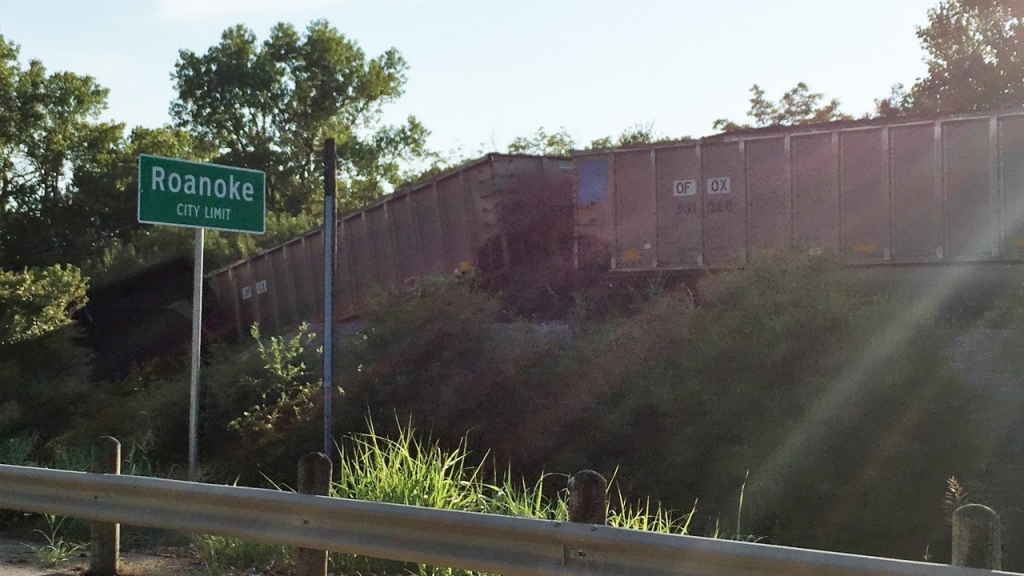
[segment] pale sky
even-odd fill
[[[50,71],[65,70],[93,76],[110,91],[107,117],[127,124],[154,127],[169,122],[168,105],[175,95],[170,76],[180,48],[202,53],[218,42],[222,30],[240,22],[251,28],[262,42],[275,22],[289,22],[303,30],[312,19],[325,18],[372,57],[393,46],[399,50],[410,64],[405,94],[385,115],[394,123],[413,113],[433,132],[430,145],[441,152],[459,148],[467,155],[502,149],[516,136],[532,134],[541,125],[551,131],[564,127],[581,145],[639,123],[653,123],[656,133],[673,137],[709,135],[715,118],[742,119],[747,109],[750,85],[759,83],[773,100],[801,80],[813,90],[841,100],[843,111],[858,116],[872,109],[873,99],[887,96],[894,82],[909,84],[925,73],[924,53],[914,32],[938,0],[547,0],[187,0],[0,0],[0,34],[21,46],[21,60],[40,59]]]

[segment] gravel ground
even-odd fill
[[[203,566],[186,547],[145,547],[121,552],[122,567],[120,572],[126,576],[170,576],[174,575],[197,576],[207,573]],[[70,563],[59,568],[44,568],[38,560],[29,545],[40,546],[38,541],[0,536],[0,576],[82,576],[88,569],[88,556],[84,552],[72,559]]]

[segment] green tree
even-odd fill
[[[106,106],[107,90],[98,85],[93,78],[66,72],[48,73],[41,62],[32,59],[26,68],[19,63],[19,47],[0,35],[0,130],[0,265],[15,267],[60,261],[56,256],[66,239],[58,234],[47,236],[38,234],[43,230],[59,231],[68,229],[66,217],[75,200],[74,187],[70,177],[74,167],[93,155],[97,146],[116,138],[122,129],[121,125],[98,122],[98,115]]]
[[[547,133],[544,128],[540,126],[533,136],[518,136],[508,145],[508,153],[513,154],[528,154],[552,156],[568,156],[570,152],[575,146],[575,141],[565,128],[560,128],[557,132]]]
[[[195,159],[204,158],[194,150],[189,134],[170,127],[152,129],[137,127],[125,138],[122,125],[105,125],[92,129],[85,137],[85,152],[66,167],[70,173],[58,202],[44,202],[38,210],[16,210],[7,215],[4,228],[0,233],[0,248],[6,257],[0,261],[8,267],[44,266],[56,263],[70,263],[82,267],[113,243],[127,240],[140,229],[136,208],[138,155],[144,153]]]
[[[887,98],[874,100],[876,111],[876,115],[886,117],[897,116],[905,114],[911,108],[913,101],[911,92],[901,83],[897,83],[892,86],[890,94]]]
[[[786,126],[851,119],[851,116],[840,112],[840,102],[835,98],[823,103],[823,93],[811,93],[806,83],[800,82],[795,87],[784,93],[777,103],[768,99],[764,90],[755,83],[751,88],[750,108],[747,113],[754,123],[739,123],[725,119],[718,119],[713,124],[713,129],[725,132],[748,129],[776,126]]]
[[[542,126],[531,136],[521,136],[514,139],[508,146],[508,152],[512,154],[528,154],[554,156],[569,156],[570,152],[577,147],[575,141],[565,128],[561,128],[556,132],[548,134]],[[617,147],[621,147],[665,141],[670,139],[658,135],[653,128],[653,123],[638,122],[634,125],[625,129],[618,136],[607,136],[591,141],[586,149],[595,149]]]
[[[268,208],[295,214],[316,205],[322,194],[322,144],[327,136],[337,140],[340,169],[345,177],[338,180],[341,206],[375,199],[402,180],[400,166],[423,153],[427,130],[411,116],[403,127],[381,126],[381,109],[401,96],[408,66],[398,51],[392,48],[375,58],[368,58],[358,45],[323,20],[312,22],[301,35],[291,24],[276,24],[266,41],[259,45],[253,32],[240,24],[223,32],[220,42],[201,55],[182,49],[172,75],[178,95],[169,108],[175,124],[216,149],[218,162],[264,170],[267,174]]]
[[[34,268],[16,272],[0,269],[0,383],[0,435],[31,429],[48,437],[69,421],[85,402],[90,389],[89,376],[92,366],[92,354],[77,344],[80,334],[72,318],[73,314],[86,306],[88,283],[76,267],[55,265],[45,268]]]
[[[897,86],[896,97],[876,102],[879,115],[894,115],[906,113],[948,113],[1024,106],[1024,52],[1020,48],[1024,40],[1024,3],[1013,0],[943,0],[928,12],[928,25],[917,28],[917,35],[926,53],[927,75],[917,80],[908,92]]]
[[[93,78],[66,72],[48,73],[40,61],[33,60],[23,69],[18,59],[19,47],[0,36],[0,107],[4,112],[0,120],[0,215],[12,210],[37,210],[41,204],[58,200],[62,194],[68,162],[85,153],[85,143],[96,127],[92,122],[105,107],[107,90],[99,86]]]
[[[649,123],[638,122],[634,125],[625,129],[617,136],[608,136],[592,140],[588,147],[590,149],[595,149],[617,147],[623,147],[642,144],[647,144],[669,140],[671,139],[658,135],[653,128],[653,122]]]
[[[157,128],[135,127],[126,138],[120,129],[110,131],[102,138],[90,143],[90,154],[79,161],[73,168],[71,185],[74,195],[65,215],[66,226],[59,230],[44,230],[45,234],[59,234],[65,238],[63,251],[64,260],[82,266],[87,261],[97,257],[102,249],[116,242],[126,241],[142,228],[137,220],[138,158],[140,154],[152,154],[196,160],[208,160],[210,153],[199,149],[187,132],[168,126]]]
[[[44,269],[27,269],[21,272],[0,270],[0,351],[6,346],[40,337],[72,323],[71,315],[84,307],[86,302],[87,281],[76,267],[55,265]]]
[[[0,36],[0,157],[0,266],[12,269],[67,263],[80,265],[101,253],[106,244],[129,237],[139,226],[136,220],[137,155],[147,153],[202,159],[189,134],[174,128],[135,128],[126,139],[124,124],[98,121],[98,115],[106,106],[107,91],[89,77],[66,72],[48,73],[41,62],[33,60],[25,67],[18,61],[19,47]]]

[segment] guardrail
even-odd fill
[[[942,576],[981,574],[977,569],[692,537],[651,533],[600,526],[349,500],[252,488],[221,486],[152,478],[63,471],[0,465],[0,508],[72,516],[89,520],[235,537],[299,547],[468,569],[510,576],[679,574],[861,576],[867,575]]]

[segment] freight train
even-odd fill
[[[939,117],[860,120],[740,131],[694,140],[575,152],[568,159],[492,154],[342,217],[338,223],[336,321],[361,314],[373,290],[413,288],[427,275],[473,270],[492,288],[508,291],[569,286],[577,273],[619,274],[633,272],[692,273],[741,266],[765,253],[792,249],[836,252],[850,265],[899,266],[1024,262],[1024,109]],[[322,237],[316,229],[285,244],[207,275],[222,322],[240,335],[256,320],[276,331],[316,317],[322,301]]]
[[[562,158],[492,154],[391,195],[338,219],[335,252],[335,321],[357,317],[365,311],[375,290],[414,290],[427,275],[476,273],[489,289],[515,292],[541,289],[553,282],[564,286],[572,276],[572,161]],[[212,318],[203,323],[213,331],[242,336],[255,321],[271,333],[283,332],[304,321],[322,321],[324,248],[322,231],[317,229],[254,256],[209,273],[206,280],[211,289]]]

